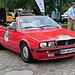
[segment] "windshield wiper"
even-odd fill
[[[45,27],[53,27],[60,28],[58,26],[47,25],[41,26],[39,27],[43,29]]]
[[[53,26],[51,27],[60,28],[57,26]]]
[[[29,26],[27,27],[21,27],[21,29],[25,29],[34,28],[39,28],[41,27]]]
[[[51,27],[60,28],[57,26],[48,25],[44,25],[42,26],[31,26],[25,27],[21,27],[21,29],[25,29],[36,28],[44,29],[44,27],[49,27],[53,28]]]

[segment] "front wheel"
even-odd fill
[[[31,53],[27,44],[23,42],[21,45],[21,56],[24,62],[28,62],[26,63],[32,62],[33,58]]]

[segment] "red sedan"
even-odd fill
[[[0,49],[2,46],[7,48],[20,54],[21,54],[22,58],[25,62],[30,62],[34,59],[41,60],[47,60],[56,59],[68,57],[73,56],[75,56],[75,32],[62,28],[62,27],[50,18],[46,16],[19,16],[19,18],[18,16],[16,20],[12,25],[12,26],[1,24],[0,27]]]

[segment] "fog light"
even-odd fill
[[[35,50],[33,50],[33,52],[38,52]]]
[[[46,53],[49,53],[49,51],[46,51]]]
[[[55,55],[53,54],[48,54],[48,57],[53,57]]]

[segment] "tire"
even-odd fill
[[[21,56],[23,60],[23,61],[28,63],[33,62],[33,58],[28,46],[24,41],[21,45]]]
[[[0,42],[0,50],[3,50],[4,48],[1,44]]]

